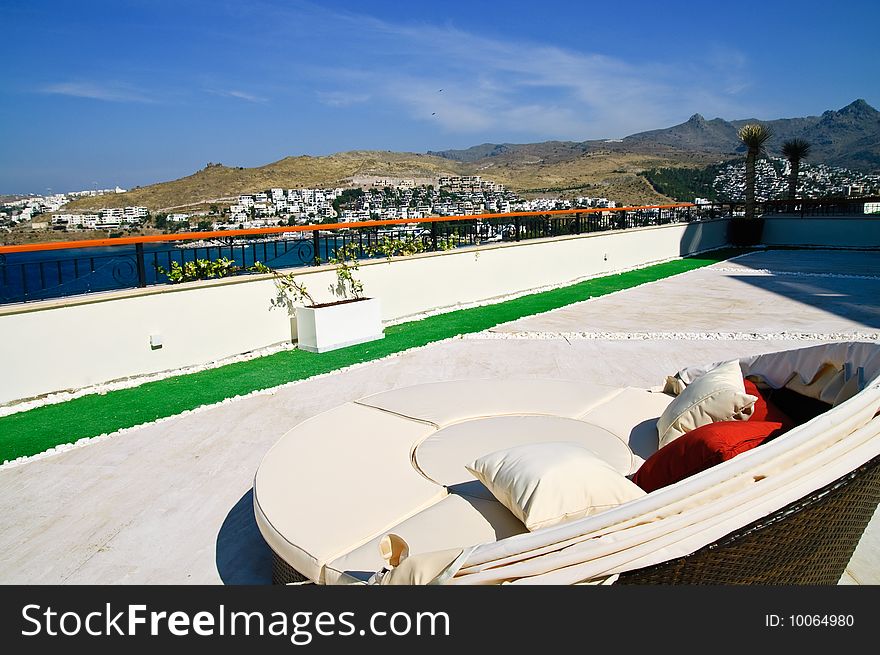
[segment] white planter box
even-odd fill
[[[380,339],[384,337],[381,320],[380,302],[376,297],[342,302],[322,306],[296,308],[296,317],[299,349],[319,353],[369,341]]]

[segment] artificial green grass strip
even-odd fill
[[[529,295],[491,305],[459,310],[385,328],[385,339],[319,354],[298,350],[285,351],[259,358],[143,384],[138,387],[90,395],[53,405],[48,405],[0,418],[0,461],[37,454],[56,446],[142,424],[236,396],[307,378],[376,359],[458,335],[483,331],[496,325],[717,263],[741,251],[720,250],[698,256],[664,263],[628,272],[591,279],[565,287]]]

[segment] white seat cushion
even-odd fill
[[[524,380],[502,379],[498,380],[464,380],[426,384],[386,391],[358,400],[359,404],[374,407],[406,417],[432,423],[440,428],[459,421],[482,417],[515,414],[538,414],[574,418],[621,392],[619,387],[558,380],[522,379]]]
[[[439,502],[387,530],[404,538],[412,555],[494,541],[526,532],[525,526],[497,501],[480,498],[450,495]],[[327,584],[363,583],[386,563],[380,555],[379,544],[382,534],[326,565],[324,576]]]
[[[602,427],[576,420],[625,392],[620,388],[565,381],[527,380],[483,380],[430,384],[380,394],[327,411],[293,428],[267,453],[255,477],[254,501],[256,521],[269,546],[294,568],[313,581],[325,583],[326,564],[378,538],[402,522],[416,517],[452,493],[476,498],[469,507],[481,506],[523,532],[524,528],[466,469],[465,465],[482,454],[518,443],[566,439],[587,445],[625,474],[636,461],[624,441]],[[442,542],[437,548],[454,547],[496,539],[492,521],[470,516],[482,528]],[[443,507],[461,505],[458,500]],[[450,426],[438,431],[439,423]]]
[[[610,431],[629,446],[634,456],[634,467],[629,471],[623,471],[624,474],[634,473],[643,462],[658,450],[658,442],[657,423],[658,419],[673,400],[672,396],[663,393],[653,392],[643,389],[630,387],[625,389],[615,397],[591,410],[580,418],[585,421]]]
[[[446,496],[447,490],[423,477],[412,465],[410,457],[412,445],[434,431],[432,426],[352,403],[347,403],[310,419],[291,430],[267,453],[254,479],[254,500],[257,522],[270,547],[298,571],[313,581],[319,581],[324,564]]]
[[[622,440],[606,429],[575,419],[550,416],[501,416],[488,418],[481,418],[457,423],[437,431],[419,445],[414,453],[414,462],[425,475],[438,483],[448,486],[461,484],[474,479],[465,466],[479,457],[504,448],[531,443],[565,441],[580,443],[623,474],[629,474],[633,467],[634,461],[630,449]]]

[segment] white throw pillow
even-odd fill
[[[740,364],[736,359],[722,364],[704,374],[685,387],[662,414],[657,423],[660,448],[690,431],[707,424],[720,421],[745,420],[752,414],[757,397],[746,394]]]
[[[518,446],[494,452],[480,457],[466,467],[506,507],[532,531],[600,512],[645,495],[645,492],[589,450],[579,444],[570,442],[546,442]]]

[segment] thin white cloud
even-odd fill
[[[333,107],[346,107],[368,101],[371,97],[366,93],[353,93],[345,91],[317,91],[316,95],[320,103]]]
[[[717,89],[728,96],[735,96],[748,90],[751,86],[753,81],[749,72],[750,61],[747,55],[743,52],[726,45],[715,44],[708,48],[702,59],[702,73],[711,75],[717,85]]]
[[[215,95],[237,99],[253,103],[268,103],[268,98],[245,92],[238,90],[225,90],[207,89],[208,92]]]
[[[442,51],[444,63],[459,84],[476,70],[483,78],[483,84],[465,84],[460,93],[445,95],[446,105],[452,101],[469,109],[460,109],[452,116],[465,114],[469,119],[459,125],[448,121],[443,124],[453,130],[469,130],[487,123],[504,130],[549,137],[581,139],[624,135],[669,124],[695,111],[706,110],[694,102],[698,99],[714,109],[733,106],[729,98],[697,88],[694,75],[686,80],[675,71],[656,65],[635,66],[621,60],[593,53],[574,52],[553,46],[503,42],[447,28],[403,29],[398,32],[398,38],[410,38],[429,51]],[[396,93],[397,100],[421,109],[422,100],[405,93]]]
[[[575,139],[618,137],[683,121],[694,112],[733,118],[755,112],[743,98],[749,80],[747,57],[728,46],[716,48],[710,57],[679,63],[658,63],[646,49],[644,63],[591,52],[564,48],[541,41],[526,42],[494,38],[445,25],[391,23],[365,15],[331,12],[312,7],[313,16],[306,20],[299,8],[295,23],[330,24],[348,35],[348,48],[336,52],[333,60],[314,74],[346,86],[345,97],[357,98],[368,94],[375,104],[382,103],[412,119],[433,123],[448,132],[500,134],[515,133],[521,137]],[[319,96],[319,101],[332,105],[332,98]],[[334,107],[355,103],[339,102]]]
[[[127,102],[150,103],[158,101],[141,90],[127,84],[110,82],[105,83],[82,81],[62,82],[45,85],[38,90],[42,93],[90,99],[111,102]]]

